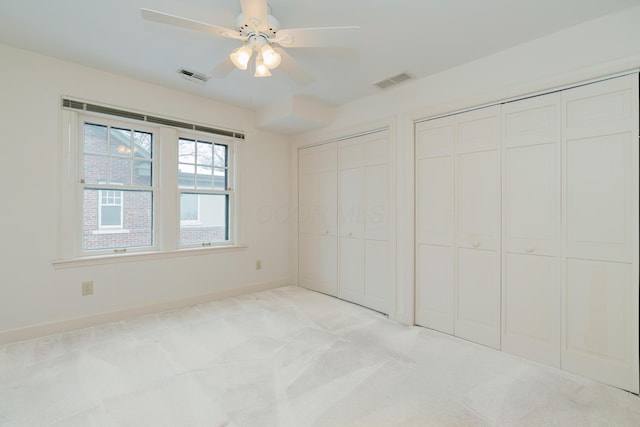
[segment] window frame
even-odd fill
[[[235,229],[235,195],[234,188],[236,175],[235,170],[235,146],[233,138],[196,132],[179,131],[176,147],[176,153],[178,157],[176,168],[178,175],[178,181],[176,187],[178,193],[177,202],[177,211],[181,213],[181,196],[185,194],[206,195],[226,195],[226,219],[225,223],[226,239],[219,241],[187,243],[181,243],[181,228],[196,228],[202,226],[203,222],[200,210],[201,204],[198,197],[198,220],[194,221],[178,219],[178,249],[190,249],[204,247],[233,245],[236,240]],[[226,147],[226,157],[225,172],[226,185],[224,189],[215,189],[215,171],[222,167],[216,167],[213,158],[211,163],[212,175],[212,184],[210,189],[197,188],[197,176],[194,176],[194,187],[182,187],[179,181],[180,165],[193,165],[195,174],[198,166],[197,151],[198,142],[212,144],[212,156],[215,156],[215,146],[222,146]],[[194,163],[181,162],[179,156],[180,140],[193,141],[196,148],[194,156]]]
[[[124,199],[122,190],[108,189],[102,189],[98,191],[98,231],[108,231],[112,230],[116,231],[124,230]],[[120,222],[116,225],[104,225],[102,222],[103,213],[102,211],[104,206],[119,206],[119,216]],[[120,193],[118,194],[119,204],[106,204],[104,202],[104,194],[102,194],[106,192]],[[107,199],[109,196],[107,193]],[[115,199],[115,193],[114,196]]]
[[[243,131],[221,131],[204,124],[193,124],[193,129],[185,130],[185,122],[164,118],[147,113],[132,113],[137,117],[130,117],[119,113],[125,110],[75,100],[69,101],[63,95],[60,116],[59,160],[58,229],[57,257],[52,262],[53,267],[62,269],[94,265],[102,265],[139,260],[172,258],[247,249],[247,245],[243,243],[244,227],[238,216],[242,209],[241,189],[243,180],[237,169],[243,158],[245,137]],[[83,251],[83,188],[80,184],[83,174],[84,126],[87,122],[153,133],[152,194],[153,246],[127,248],[123,252],[110,249]],[[228,182],[226,190],[229,194],[228,213],[228,240],[200,246],[179,245],[180,221],[177,168],[178,160],[178,135],[225,144],[228,148]],[[130,232],[124,230],[95,230],[96,234],[109,233],[114,234]],[[102,184],[91,184],[97,191]],[[126,226],[126,213],[123,213],[124,228]],[[123,205],[127,204],[123,194]]]
[[[117,255],[140,252],[154,252],[159,250],[158,240],[159,234],[156,220],[158,188],[158,174],[156,169],[160,163],[159,149],[160,143],[159,133],[160,129],[135,120],[123,120],[119,118],[101,114],[82,113],[76,114],[77,120],[76,144],[77,160],[76,164],[77,200],[77,258],[100,256]],[[84,175],[84,143],[85,124],[90,124],[107,127],[108,136],[111,129],[127,130],[151,134],[152,145],[149,160],[151,164],[151,181],[150,186],[136,185],[133,181],[128,185],[118,182],[108,183],[101,181],[94,183],[86,183]],[[84,190],[93,190],[97,191],[98,224],[97,229],[92,231],[93,235],[127,234],[131,231],[125,228],[125,193],[139,191],[151,193],[151,245],[132,246],[92,249],[84,249]],[[101,205],[100,195],[103,191],[119,191],[121,195],[121,227],[104,226],[100,225]],[[121,158],[110,153],[108,145],[106,154],[110,158]],[[132,162],[136,161],[132,156]]]

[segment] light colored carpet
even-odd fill
[[[640,426],[640,399],[633,394],[419,327],[403,326],[369,310],[297,287],[286,287],[177,310],[7,345],[0,348],[0,426],[153,426],[260,426]]]

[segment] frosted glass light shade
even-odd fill
[[[230,58],[234,65],[238,68],[242,70],[246,70],[248,63],[251,58],[252,54],[252,49],[247,45],[245,45],[236,49],[230,54]]]
[[[271,74],[269,70],[265,65],[263,60],[262,55],[258,55],[256,59],[256,70],[254,76],[257,77],[264,77],[271,76]]]
[[[270,69],[274,69],[280,65],[281,59],[281,55],[274,50],[270,45],[267,44],[262,47],[261,52],[263,60],[264,66]]]

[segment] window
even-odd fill
[[[188,256],[193,249],[207,247],[238,247],[238,225],[234,220],[237,200],[234,189],[234,167],[242,151],[241,145],[236,146],[237,141],[244,139],[244,134],[170,119],[67,99],[62,99],[62,121],[60,195],[58,264],[113,262],[108,255],[136,252],[145,257],[161,254]]]
[[[180,219],[181,223],[191,222],[196,224],[199,220],[199,199],[196,194],[181,194],[180,205]]]
[[[226,242],[230,241],[229,224],[230,204],[231,192],[229,166],[230,148],[228,144],[195,138],[180,136],[178,143],[178,185],[180,196],[180,234],[179,241],[181,246],[208,245],[215,243]]]
[[[100,190],[98,196],[99,199],[98,222],[100,229],[123,229],[123,214],[122,191],[110,190]]]
[[[153,211],[154,189],[152,180],[153,162],[153,132],[132,127],[115,126],[105,121],[84,121],[82,125],[82,175],[81,182],[83,202],[82,223],[82,251],[121,250],[131,248],[153,248],[154,235],[153,224]]]

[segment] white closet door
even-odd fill
[[[503,215],[502,292],[502,350],[556,367],[560,367],[560,309],[561,305],[560,266],[560,246],[561,160],[560,156],[561,140],[561,113],[560,94],[556,93],[502,105]]]
[[[332,295],[337,295],[337,143],[331,143],[314,147],[301,149],[299,153],[299,280],[301,286]]]
[[[456,235],[457,277],[457,287],[454,335],[495,348],[500,348],[500,291],[500,194],[499,107],[489,107],[455,116],[456,154],[455,182],[457,231]]]
[[[338,213],[340,246],[339,247],[339,278],[338,297],[351,301],[385,313],[392,313],[395,303],[395,261],[393,252],[394,242],[391,224],[393,213],[391,201],[391,191],[393,180],[390,163],[391,156],[389,132],[385,130],[344,140],[338,142],[339,184],[338,188],[339,200]]]
[[[563,210],[563,235],[565,248],[563,259],[563,309],[562,368],[638,393],[639,389],[638,348],[638,97],[638,75],[636,74],[568,90],[563,93],[564,124],[563,147],[563,191],[565,195]]]
[[[416,211],[417,236],[416,241],[416,323],[449,334],[454,334],[454,177],[453,173],[454,163],[454,128],[453,117],[446,117],[416,124]]]
[[[365,223],[364,190],[365,185],[363,165],[364,155],[364,148],[360,139],[355,138],[338,142],[339,181],[338,189],[339,261],[338,296],[343,299],[360,304],[364,304],[365,275],[365,257],[363,237]]]

